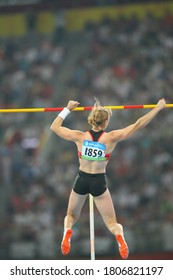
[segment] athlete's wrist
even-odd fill
[[[64,120],[71,112],[66,106],[58,115],[60,117]]]

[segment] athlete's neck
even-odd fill
[[[92,127],[92,131],[97,132],[102,131],[104,129],[101,127]]]

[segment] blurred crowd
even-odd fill
[[[106,16],[101,23],[88,22],[85,29],[78,34],[70,34],[72,45],[66,43],[68,33],[63,38],[63,43],[53,43],[50,37],[41,38],[28,44],[26,38],[2,41],[0,45],[0,108],[27,107],[38,107],[65,106],[69,99],[78,100],[82,106],[90,106],[94,104],[94,96],[98,97],[103,105],[152,104],[157,103],[160,98],[164,97],[168,103],[173,103],[172,89],[173,85],[173,15],[165,10],[165,16],[159,19],[149,13],[143,20],[139,20],[135,14],[129,20],[122,16],[112,21]],[[78,167],[77,151],[73,143],[63,141],[54,135],[48,129],[56,114],[31,113],[33,114],[0,114],[0,178],[2,191],[7,193],[5,206],[0,225],[0,258],[61,258],[60,245],[63,232],[63,219],[66,213],[67,201]],[[127,141],[119,143],[108,164],[107,173],[110,190],[116,210],[118,221],[123,224],[126,237],[131,253],[154,252],[173,252],[173,163],[172,128],[173,118],[172,109],[165,109],[149,125]],[[89,216],[87,203],[83,210],[80,221],[74,228],[71,257],[89,256]],[[96,252],[100,255],[115,256],[116,248],[114,239],[105,227],[96,209],[95,216]],[[108,130],[125,127],[148,111],[144,110],[130,110],[114,111]],[[71,128],[84,130],[88,129],[86,112],[71,113],[64,123]],[[66,53],[76,58],[71,71],[67,71],[62,87],[63,91],[58,91],[57,78],[67,61]],[[69,53],[73,45],[73,51],[80,43],[81,49],[80,54]],[[47,150],[46,157],[41,155]]]

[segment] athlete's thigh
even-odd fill
[[[103,219],[116,219],[116,216],[114,207],[110,193],[108,189],[101,195],[94,198],[95,203],[97,208],[101,215]]]
[[[67,215],[80,215],[81,210],[85,202],[87,195],[86,193],[86,195],[82,195],[78,194],[72,190],[69,198],[68,206],[67,211]]]

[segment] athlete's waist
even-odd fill
[[[83,171],[79,169],[79,175],[85,176],[88,177],[88,176],[91,177],[98,177],[101,176],[99,177],[104,176],[107,174],[105,172],[101,173],[88,173]]]

